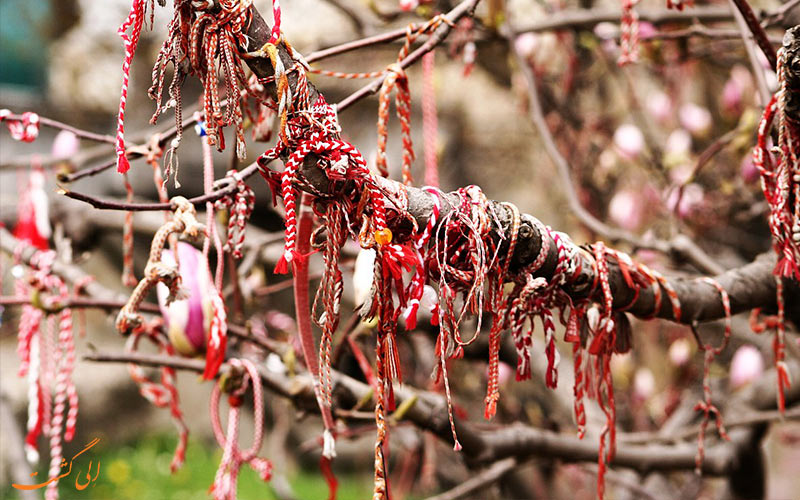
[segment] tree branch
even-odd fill
[[[509,457],[493,464],[473,477],[464,482],[457,485],[452,489],[427,499],[428,500],[456,500],[467,496],[478,491],[491,484],[502,479],[505,475],[513,470],[519,463],[517,459],[513,457]]]
[[[456,418],[456,424],[465,459],[473,465],[494,463],[509,457],[519,460],[535,456],[574,462],[594,462],[597,458],[597,442],[545,430],[537,429],[520,424],[493,430],[480,430],[469,423]],[[692,443],[680,443],[675,445],[620,445],[612,465],[630,468],[642,473],[647,473],[658,470],[692,470],[695,466],[696,446]],[[432,432],[445,442],[452,442],[446,410],[446,401],[442,395],[414,389],[408,386],[399,386],[394,389],[399,409],[404,401],[414,400],[413,404],[402,416],[420,429]],[[260,376],[267,387],[281,396],[289,398],[299,407],[311,411],[318,410],[311,377],[306,374],[290,377],[258,366]],[[83,356],[83,360],[99,362],[131,362],[152,367],[167,366],[177,369],[202,372],[204,368],[204,361],[173,356],[133,353],[115,353],[99,352]],[[740,438],[732,432],[734,441],[720,443],[707,448],[702,466],[703,473],[725,477],[735,468],[739,449],[745,445],[745,437]],[[372,387],[334,370],[333,374],[333,393],[339,407],[347,407],[372,398]],[[768,370],[755,385],[758,389],[749,393],[748,400],[757,407],[767,401],[775,404],[774,370]],[[787,404],[800,400],[800,387],[796,386],[787,395]],[[792,369],[797,371],[799,363],[791,360]]]

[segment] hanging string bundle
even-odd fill
[[[247,463],[255,470],[263,481],[269,481],[272,473],[271,461],[257,456],[262,444],[263,437],[264,407],[262,383],[255,365],[250,360],[233,358],[229,362],[232,372],[227,374],[213,387],[210,402],[210,410],[213,433],[223,450],[223,455],[213,483],[208,491],[217,500],[235,500],[237,496],[237,483],[239,471],[242,464]],[[239,437],[240,414],[244,396],[250,384],[252,386],[254,414],[254,433],[252,446],[246,450],[241,450],[238,443]],[[222,386],[230,387],[228,399],[229,408],[227,424],[227,431],[223,432],[219,414],[219,408]]]
[[[144,21],[147,0],[133,0],[129,14],[125,21],[120,25],[117,32],[123,41],[125,53],[123,61],[123,75],[118,114],[116,139],[117,171],[124,174],[129,170],[130,165],[126,155],[124,136],[124,115],[127,103],[130,68],[140,37]],[[154,10],[154,0],[149,0],[149,6],[151,14],[151,26]],[[131,31],[129,35],[127,30]]]
[[[388,177],[388,168],[386,154],[390,101],[391,91],[396,90],[395,102],[397,115],[400,123],[403,152],[402,157],[402,180],[405,185],[413,184],[411,165],[415,158],[411,136],[411,99],[407,76],[401,64],[409,54],[411,46],[420,36],[432,32],[443,22],[449,22],[445,16],[437,15],[416,30],[412,30],[411,24],[407,27],[404,45],[398,53],[396,62],[386,68],[387,73],[380,88],[377,130],[378,138],[376,167],[382,176]],[[432,57],[434,53],[430,52],[423,57]],[[429,60],[426,64],[430,66],[433,60]],[[435,186],[438,182],[429,182]]]
[[[775,340],[773,344],[777,374],[779,410],[783,413],[785,406],[785,390],[790,384],[789,372],[784,361],[785,339],[783,279],[800,280],[800,120],[797,116],[800,75],[791,66],[790,61],[800,59],[800,29],[794,28],[786,32],[784,44],[778,52],[777,62],[778,90],[767,105],[759,125],[757,143],[753,153],[753,162],[760,172],[762,189],[770,210],[768,219],[773,241],[773,248],[777,255],[777,262],[774,272],[776,279],[778,318]],[[777,145],[769,151],[770,132],[774,123],[777,128]]]
[[[401,137],[403,151],[401,168],[403,183],[410,186],[413,182],[411,165],[415,158],[411,136],[411,100],[408,79],[402,64],[410,52],[411,47],[419,37],[432,32],[443,23],[450,23],[444,15],[437,15],[415,30],[411,24],[407,26],[404,43],[397,56],[395,63],[391,64],[383,71],[356,73],[348,73],[307,68],[309,72],[342,79],[360,79],[384,76],[379,93],[379,103],[377,129],[378,140],[377,145],[376,167],[378,172],[385,177],[389,175],[386,151],[388,136],[388,126],[392,91],[396,92],[395,105],[401,129]],[[423,97],[425,131],[426,136],[435,136],[435,100],[431,105],[432,93],[432,62],[433,52],[429,52],[423,58],[423,67],[427,67],[426,88]],[[433,181],[426,183],[434,186],[438,185],[438,176],[432,176]],[[426,152],[426,172],[431,161],[430,155]],[[435,148],[432,156],[435,161]]]
[[[175,385],[175,369],[164,365],[160,369],[161,374],[160,381],[156,382],[147,377],[142,367],[134,363],[129,363],[128,367],[131,378],[138,384],[140,393],[155,406],[161,408],[169,407],[171,416],[179,432],[179,440],[170,465],[170,471],[174,473],[184,464],[189,431],[184,421],[179,401],[179,395]],[[175,355],[176,351],[171,340],[165,337],[161,331],[163,327],[163,321],[159,318],[154,320],[144,322],[133,330],[127,340],[125,348],[126,352],[136,352],[139,341],[143,337],[149,340],[158,347],[159,352],[171,356]]]
[[[499,399],[499,359],[501,344],[501,335],[506,326],[510,302],[504,295],[504,285],[507,279],[511,261],[515,252],[521,223],[520,213],[516,206],[510,203],[504,204],[511,214],[511,221],[508,232],[509,236],[505,257],[501,265],[490,270],[487,301],[489,305],[489,309],[492,313],[492,323],[489,335],[489,353],[487,387],[484,416],[487,420],[493,418],[496,413],[496,406]],[[546,255],[546,251],[539,253]]]
[[[726,290],[716,281],[708,277],[704,277],[700,281],[714,287],[719,292],[722,305],[725,312],[725,325],[723,341],[720,346],[714,347],[707,343],[702,342],[695,326],[692,324],[692,330],[700,348],[704,353],[703,388],[703,400],[696,404],[695,411],[702,411],[704,415],[698,435],[698,449],[695,469],[697,473],[701,473],[705,450],[704,444],[705,434],[711,415],[714,416],[718,433],[721,438],[730,440],[724,428],[721,412],[712,404],[710,381],[710,368],[714,358],[722,352],[728,345],[731,333],[731,313],[729,296]]]
[[[53,233],[50,225],[49,208],[49,201],[45,190],[46,180],[45,174],[38,161],[34,160],[26,182],[22,181],[20,188],[21,195],[19,201],[17,210],[18,218],[12,234],[18,239],[26,242],[40,250],[47,250],[49,246],[49,239]]]
[[[180,143],[182,135],[181,84],[187,74],[193,74],[203,82],[203,109],[209,142],[221,151],[225,146],[223,131],[224,126],[233,126],[237,156],[242,160],[246,154],[243,127],[242,100],[250,91],[242,62],[242,49],[247,46],[247,31],[250,25],[252,0],[174,0],[174,15],[168,26],[168,34],[158,54],[152,76],[153,83],[148,92],[149,96],[157,102],[157,108],[151,120],[153,124],[165,109],[171,107],[175,108],[177,135],[171,145],[170,151],[174,151]],[[164,103],[163,94],[168,63],[174,64],[175,72],[169,90],[170,100]],[[223,113],[218,79],[221,72],[225,83],[225,96],[227,101]],[[274,7],[276,14],[275,29],[279,29],[280,10],[276,0]]]
[[[602,301],[596,304],[585,302],[572,304],[564,340],[573,344],[575,378],[574,383],[574,408],[579,438],[585,435],[586,416],[583,401],[584,397],[595,399],[606,417],[606,423],[600,435],[598,455],[598,497],[603,498],[605,486],[605,472],[616,451],[616,408],[610,362],[613,354],[629,352],[632,344],[632,333],[630,323],[624,311],[636,303],[642,289],[652,288],[654,297],[653,316],[660,310],[662,301],[662,289],[668,295],[675,321],[680,321],[681,309],[677,293],[659,273],[642,264],[633,262],[628,255],[608,248],[600,241],[590,247],[591,255],[583,254],[591,259],[595,278],[589,297],[593,296],[598,284],[601,292]],[[612,291],[609,280],[609,258],[614,258],[628,289],[634,292],[633,297],[628,305],[614,308]]]
[[[58,499],[57,479],[60,474],[63,455],[62,440],[69,442],[74,438],[78,411],[78,394],[72,378],[75,359],[75,350],[71,309],[60,305],[70,299],[70,292],[63,280],[51,271],[56,255],[55,251],[39,251],[30,259],[32,272],[28,280],[17,279],[16,290],[18,295],[31,297],[31,304],[23,306],[19,332],[17,350],[20,361],[19,376],[28,378],[28,434],[25,439],[25,449],[28,460],[33,463],[38,461],[37,439],[43,434],[49,437],[50,457],[49,477],[54,480],[48,484],[45,496],[48,500]],[[54,302],[45,302],[47,296],[51,296]],[[40,329],[43,321],[46,325],[46,330]]]
[[[438,121],[435,84],[435,49],[424,55],[422,59],[423,80],[422,101],[423,129],[425,176],[424,175],[425,184],[436,187],[439,185],[438,162]]]
[[[236,259],[241,259],[244,245],[246,224],[255,207],[255,195],[253,191],[244,181],[237,170],[229,170],[226,175],[236,186],[236,190],[232,195],[221,198],[215,203],[215,208],[227,210],[228,216],[227,238],[223,250],[230,253]]]
[[[297,71],[297,83],[293,92],[289,87],[287,74],[276,46],[268,42],[262,50],[273,64],[279,95],[279,111],[280,123],[278,144],[260,156],[258,160],[263,175],[270,183],[274,182],[273,173],[266,169],[267,165],[282,154],[288,155],[283,172],[280,176],[280,192],[283,198],[286,212],[285,222],[286,228],[284,252],[275,269],[279,273],[287,273],[289,265],[297,259],[306,258],[296,251],[297,222],[295,193],[293,183],[297,181],[298,172],[306,156],[313,154],[321,160],[317,163],[333,182],[355,181],[359,193],[366,193],[372,213],[370,223],[375,239],[382,245],[391,241],[391,232],[387,227],[383,198],[360,152],[351,144],[340,139],[340,128],[335,108],[327,103],[321,94],[312,105],[305,71],[307,66],[299,55],[293,52],[290,45],[284,44],[295,61],[293,70]]]
[[[606,417],[606,424],[600,433],[598,453],[598,498],[604,498],[605,481],[604,480],[607,463],[613,460],[616,449],[616,409],[610,363],[611,358],[617,347],[617,337],[619,325],[613,313],[613,299],[608,278],[609,274],[607,259],[607,250],[601,241],[592,246],[596,276],[601,288],[603,301],[600,305],[589,308],[584,315],[587,334],[587,356],[585,361],[583,379],[586,395],[596,400]],[[579,420],[578,414],[575,420]]]

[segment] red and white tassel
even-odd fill
[[[118,115],[116,143],[117,165],[117,172],[126,173],[130,167],[126,154],[124,135],[124,115],[127,102],[130,68],[140,36],[144,20],[145,0],[134,0],[127,18],[118,29],[118,34],[123,40],[125,51],[125,56],[123,60],[123,77]],[[131,34],[126,33],[131,29]]]

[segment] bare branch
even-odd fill
[[[449,490],[438,495],[428,498],[428,500],[456,500],[467,496],[501,479],[508,473],[514,469],[519,463],[517,459],[513,457],[509,457],[493,464],[473,477]]]

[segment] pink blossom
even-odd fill
[[[500,361],[498,364],[498,380],[500,385],[504,385],[516,372],[515,368],[513,368],[504,362]],[[488,364],[485,371],[485,376],[489,377]]]
[[[644,137],[640,129],[634,125],[630,124],[624,124],[617,128],[614,134],[614,143],[617,149],[622,156],[628,159],[634,159],[640,155],[644,147]]]
[[[691,151],[692,141],[691,135],[689,133],[686,129],[679,128],[670,133],[665,143],[664,152],[673,155],[686,155]]]
[[[709,132],[712,124],[712,117],[710,112],[705,108],[690,102],[682,105],[679,110],[679,121],[681,125],[695,136],[703,136]]]
[[[748,384],[757,379],[764,371],[764,362],[760,351],[751,345],[742,345],[735,353],[731,363],[730,376],[730,380],[732,387],[739,388]]]
[[[732,114],[738,114],[741,110],[743,94],[743,90],[739,83],[732,79],[729,79],[726,83],[723,88],[721,100],[722,100],[722,106],[725,111]]]
[[[673,112],[673,103],[671,98],[663,92],[658,91],[648,95],[646,102],[646,107],[656,120],[662,123],[668,122]]]
[[[679,338],[670,345],[668,352],[668,357],[672,364],[679,367],[684,365],[689,361],[691,353],[691,345],[688,339],[684,338]]]
[[[640,193],[630,190],[623,190],[617,192],[611,200],[608,207],[609,216],[618,226],[629,231],[635,230],[639,227],[642,221],[642,214],[643,208]]]
[[[760,173],[755,165],[751,154],[746,154],[741,161],[740,170],[742,176],[744,181],[749,184],[758,181],[760,177]]]
[[[656,35],[657,31],[655,27],[652,23],[644,21],[640,21],[638,25],[638,30],[640,38],[645,40],[653,37]]]
[[[414,9],[419,5],[419,1],[417,0],[399,0],[399,6],[401,10],[406,12],[410,11]]]
[[[683,163],[670,169],[669,174],[670,179],[674,184],[679,185],[683,185],[689,181],[694,171],[694,167],[687,163]]]
[[[652,372],[649,368],[639,368],[634,375],[633,388],[633,397],[638,400],[643,401],[647,400],[654,394],[655,388],[655,378]]]
[[[529,58],[533,56],[539,45],[539,35],[529,32],[528,33],[524,33],[517,36],[514,42],[514,49],[524,58]]]
[[[749,69],[745,66],[740,64],[735,64],[731,70],[730,79],[736,81],[738,85],[742,88],[746,90],[752,90],[753,86],[754,86],[753,77]]]
[[[670,211],[674,212],[681,218],[687,217],[701,205],[704,199],[704,189],[698,184],[692,183],[683,187],[682,195],[680,188],[675,188],[671,190],[667,201],[667,206]]]
[[[212,313],[211,294],[215,292],[211,275],[205,263],[203,253],[187,243],[179,242],[177,246],[178,251],[179,271],[183,286],[187,292],[187,298],[166,304],[169,291],[165,285],[159,283],[157,287],[158,303],[167,328],[168,336],[172,344],[179,353],[189,356],[195,355],[205,347],[206,332],[210,324]],[[162,262],[168,265],[175,266],[175,259],[172,251],[166,250],[162,255]]]
[[[613,23],[607,22],[601,22],[596,25],[593,31],[595,35],[599,38],[603,40],[614,40],[619,34],[619,29],[617,25]]]
[[[295,318],[283,312],[274,309],[267,312],[264,316],[265,323],[271,328],[284,332],[295,332],[297,329]],[[294,339],[298,337],[293,335]]]
[[[65,130],[61,130],[56,136],[53,143],[51,151],[52,156],[59,158],[68,158],[76,154],[79,150],[80,142],[77,136],[73,132]]]

